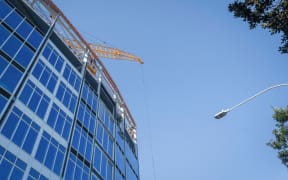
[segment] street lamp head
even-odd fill
[[[230,110],[231,109],[225,109],[227,110],[222,110],[214,115],[215,120],[216,119],[219,119],[225,116]]]
[[[284,86],[288,86],[288,83],[281,83],[283,84],[279,84],[271,86],[261,91],[260,91],[254,95],[240,102],[239,104],[235,105],[232,107],[225,110],[222,110],[216,114],[214,116],[215,119],[219,119],[223,117],[229,112],[238,107],[252,100],[260,95],[261,95],[267,92],[268,91],[272,90],[272,89]]]

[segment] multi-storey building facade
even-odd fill
[[[98,68],[100,64],[94,63],[96,73],[91,73],[86,66],[92,67],[88,64],[94,57],[90,54],[81,57],[71,50],[59,36],[56,31],[63,22],[71,26],[64,15],[58,12],[54,4],[47,0],[38,2],[26,0],[0,0],[0,179],[98,179],[135,180],[139,179],[139,173],[137,147],[134,121],[122,99],[113,82],[109,81],[110,76],[102,72],[104,67]],[[52,17],[50,22],[44,20],[48,13]],[[76,37],[80,35],[72,31]],[[41,13],[47,14],[41,17]]]

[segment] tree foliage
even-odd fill
[[[237,0],[228,6],[229,11],[233,13],[235,17],[242,19],[249,24],[250,29],[253,29],[257,27],[257,25],[261,27],[270,31],[271,35],[277,34],[281,33],[281,44],[278,50],[282,53],[288,53],[288,0],[243,0],[241,1]]]
[[[228,6],[229,11],[233,13],[235,17],[240,18],[249,24],[250,29],[253,29],[259,26],[270,31],[271,35],[280,34],[281,36],[281,44],[278,50],[282,53],[288,53],[288,0],[236,0]],[[275,139],[270,141],[268,145],[278,151],[278,156],[281,160],[284,165],[288,168],[288,144],[287,146],[288,138],[288,107],[284,108],[280,108],[274,109],[274,113],[273,117],[276,122],[276,127],[273,131],[274,136],[275,134]]]
[[[288,168],[288,144],[287,146],[288,138],[288,107],[284,108],[278,108],[274,109],[274,113],[273,118],[275,119],[276,123],[276,129],[273,130],[273,134],[275,135],[275,139],[270,141],[269,143],[266,143],[274,149],[278,151],[278,156],[281,160],[284,165]]]

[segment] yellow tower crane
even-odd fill
[[[141,64],[145,64],[144,63],[141,58],[137,57],[137,56],[127,52],[123,51],[119,49],[103,45],[97,44],[89,43],[90,48],[92,49],[95,54],[99,57],[118,60],[128,60],[137,62]],[[68,47],[74,50],[74,51],[78,51],[79,54],[84,54],[83,49],[77,42],[76,40],[72,40],[64,38],[64,40]],[[87,67],[93,75],[94,74],[96,73],[96,69],[90,65],[87,66]]]
[[[141,64],[145,63],[138,57],[134,55],[116,48],[110,47],[104,45],[96,44],[89,43],[90,46],[94,51],[98,57],[114,59],[123,60],[128,60],[135,61]]]

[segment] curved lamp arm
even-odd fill
[[[226,109],[224,109],[214,115],[214,118],[219,119],[223,117],[229,112],[238,107],[252,100],[260,95],[261,95],[272,89],[277,88],[283,86],[288,86],[288,83],[281,83],[283,84],[279,84],[271,86],[261,91],[260,91],[254,95],[242,101],[238,104],[233,106],[233,107]]]

